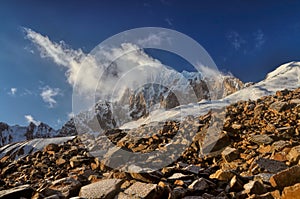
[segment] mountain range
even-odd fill
[[[102,132],[108,129],[117,128],[126,129],[135,128],[141,125],[156,121],[163,121],[173,119],[177,119],[191,115],[199,115],[206,114],[211,108],[220,108],[241,100],[256,99],[262,96],[274,94],[276,91],[284,89],[294,89],[299,87],[300,62],[291,62],[280,66],[275,70],[269,73],[264,80],[257,83],[244,83],[237,78],[230,75],[219,74],[218,81],[203,78],[199,73],[192,72],[172,73],[166,74],[160,78],[165,78],[169,82],[162,85],[173,85],[166,87],[159,84],[147,84],[136,90],[126,89],[120,99],[112,101],[100,100],[95,104],[95,112],[89,110],[82,112],[64,124],[61,129],[55,130],[45,123],[41,123],[37,125],[33,123],[23,127],[18,125],[11,126],[2,122],[0,124],[0,146],[25,140],[31,140],[35,138],[42,138],[61,137],[75,135],[79,132],[81,133],[92,132]],[[210,88],[217,88],[212,92]]]

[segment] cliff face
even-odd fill
[[[95,114],[88,110],[77,115],[74,119],[76,126],[80,132],[97,132],[118,127],[128,122],[140,119],[149,115],[149,113],[155,110],[168,110],[181,105],[198,102],[202,100],[214,100],[223,98],[243,88],[244,86],[243,82],[233,76],[219,75],[218,79],[203,79],[199,73],[193,72],[188,72],[184,71],[179,76],[178,73],[171,74],[164,75],[165,78],[160,77],[160,81],[156,80],[156,82],[162,82],[161,84],[155,83],[146,84],[136,90],[125,89],[119,100],[115,101],[105,101],[101,100],[96,103],[95,108]],[[61,133],[62,135],[66,135],[65,131],[66,127],[63,126]],[[69,127],[72,122],[65,124]],[[71,134],[67,135],[73,135],[73,130]]]

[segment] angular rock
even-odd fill
[[[260,168],[261,168],[267,171],[272,173],[276,173],[280,171],[284,170],[288,168],[286,164],[282,162],[278,161],[265,158],[261,158],[256,161],[256,162]]]
[[[271,104],[269,108],[274,110],[278,112],[280,112],[286,107],[288,103],[287,102],[283,102],[279,101],[277,102],[275,102]]]
[[[284,148],[289,146],[290,145],[288,141],[280,140],[275,142],[272,144],[272,146],[273,150],[280,151]]]
[[[191,184],[188,186],[188,190],[189,189],[193,191],[204,191],[204,190],[209,188],[212,183],[207,181],[207,180],[203,178],[199,178],[201,179],[196,180]]]
[[[282,195],[282,199],[300,199],[300,183],[298,183],[292,186],[286,187],[283,190]]]
[[[144,182],[146,182],[150,183],[158,181],[159,179],[158,177],[153,175],[150,173],[130,173],[130,176],[134,179]]]
[[[125,194],[131,197],[141,198],[148,199],[157,198],[161,195],[162,191],[157,185],[157,184],[150,184],[139,182],[135,182],[134,184],[129,187],[129,188],[124,191]]]
[[[260,145],[265,144],[269,144],[273,142],[273,139],[268,136],[269,135],[262,134],[260,135],[255,135],[251,137],[250,141],[251,141],[255,143]]]
[[[126,194],[122,192],[121,192],[116,196],[115,195],[114,199],[141,199],[139,197],[135,196],[131,196]]]
[[[62,158],[60,158],[56,160],[56,164],[59,166],[65,164],[66,162],[66,160]]]
[[[231,193],[232,192],[238,192],[243,190],[243,186],[244,186],[243,182],[235,175],[230,181],[229,185]]]
[[[53,190],[59,191],[63,196],[67,198],[75,196],[77,196],[79,192],[81,186],[82,186],[80,182],[79,181],[74,179],[75,178],[68,177],[66,178],[64,178],[54,181],[50,187],[49,188]]]
[[[44,151],[51,151],[58,152],[59,148],[60,147],[56,144],[53,143],[49,144],[48,145],[44,147]]]
[[[254,180],[263,181],[264,182],[269,183],[270,178],[275,174],[267,173],[260,173],[254,176]]]
[[[186,196],[187,190],[181,187],[175,187],[170,194],[171,195],[170,198],[174,198],[177,199],[182,198]]]
[[[267,192],[267,190],[264,186],[263,184],[258,181],[250,181],[250,182],[244,185],[244,192],[251,195],[252,194],[259,194],[257,195],[263,194]]]
[[[237,150],[233,148],[229,147],[226,147],[222,153],[221,154],[224,160],[228,162],[230,162],[238,158],[239,156],[239,154]]]
[[[292,163],[298,163],[298,162],[300,159],[300,145],[298,146],[293,147],[287,155],[288,156],[286,156],[288,160]]]
[[[217,170],[214,174],[212,174],[208,177],[212,179],[217,179],[221,181],[227,181],[231,180],[231,179],[234,175],[231,171],[225,170],[219,169],[221,170]]]
[[[28,185],[23,185],[21,186],[20,186],[5,190],[1,191],[0,192],[0,198],[3,199],[11,199],[23,197],[26,198],[31,198],[33,191],[34,191],[33,188]]]
[[[174,173],[173,175],[168,178],[168,180],[175,180],[182,179],[186,179],[190,177],[191,177],[191,176],[180,173]]]
[[[297,183],[300,183],[300,167],[299,165],[295,165],[295,166],[289,168],[285,170],[279,172],[274,175],[270,178],[270,184],[274,187],[281,189],[285,188],[283,187],[291,186]]]
[[[198,175],[200,171],[203,171],[204,169],[202,167],[194,165],[190,165],[182,169],[185,171],[189,171],[187,172]]]
[[[113,198],[119,193],[121,184],[123,183],[123,180],[119,179],[105,179],[82,187],[80,190],[79,195],[81,197],[90,199],[91,198],[109,198],[107,199]]]

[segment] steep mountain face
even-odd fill
[[[45,123],[41,123],[38,125],[33,124],[35,123],[30,123],[27,127],[25,126],[13,125],[15,126],[10,126],[6,123],[0,122],[0,146],[3,146],[10,143],[17,142],[25,140],[30,140],[36,138],[48,138],[57,136],[59,132],[55,130],[46,124]]]
[[[221,109],[230,104],[243,100],[255,100],[263,96],[272,95],[276,93],[276,91],[281,90],[288,89],[292,90],[300,87],[300,62],[291,62],[280,66],[276,69],[268,74],[265,79],[257,83],[253,83],[245,84],[244,88],[237,91],[223,98],[217,100],[205,101],[202,102],[179,106],[165,111],[154,111],[149,114],[147,118],[145,118],[134,121],[129,122],[121,126],[120,128],[134,128],[151,121],[155,121],[159,122],[172,119],[180,120],[180,118],[190,115],[200,115],[205,114],[212,109]]]
[[[95,114],[91,111],[86,111],[79,114],[74,119],[78,131],[82,132],[97,132],[117,127],[122,125],[125,123],[147,117],[150,112],[157,110],[168,110],[178,106],[193,103],[203,100],[211,100],[220,99],[241,89],[244,87],[244,83],[238,79],[232,76],[219,74],[217,81],[214,79],[205,78],[203,79],[199,73],[183,71],[182,73],[168,71],[168,73],[163,74],[154,81],[155,83],[148,83],[135,90],[129,89],[130,88],[125,89],[119,100],[115,101],[98,101],[95,106]],[[70,122],[65,125],[69,126]],[[62,134],[66,135],[63,131]]]

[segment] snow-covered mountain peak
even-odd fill
[[[228,105],[243,100],[255,100],[263,96],[272,95],[281,90],[288,89],[292,90],[300,87],[300,62],[290,62],[282,65],[273,71],[269,73],[265,79],[257,83],[250,85],[227,96],[221,99],[215,100],[204,100],[197,103],[179,106],[165,111],[161,111],[157,110],[150,113],[147,118],[143,118],[139,120],[130,122],[123,125],[119,128],[125,129],[129,128],[135,128],[141,125],[146,124],[150,122],[157,122],[169,120],[175,120],[180,119],[189,115],[199,116],[205,114],[209,111],[213,109],[218,109],[223,108]]]
[[[36,138],[46,138],[58,136],[59,132],[55,130],[48,125],[42,122],[38,125],[35,124],[31,122],[28,126],[24,126],[14,125],[11,126],[5,123],[1,122],[0,123],[0,146],[2,146],[10,143],[17,142],[25,140],[30,140]]]
[[[286,74],[287,72],[291,72],[293,69],[296,73],[298,69],[299,71],[300,69],[300,62],[292,61],[294,62],[290,62],[282,65],[278,67],[273,71],[267,74],[266,78],[264,79],[268,80],[272,78],[276,78],[277,76]]]

